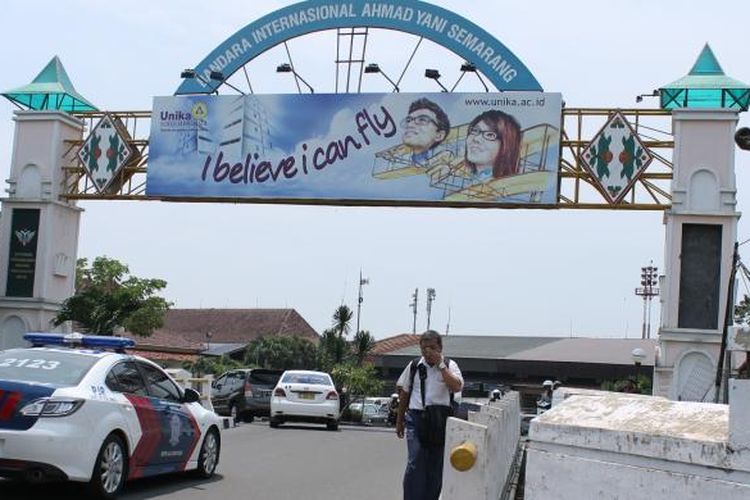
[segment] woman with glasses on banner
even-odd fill
[[[470,122],[466,142],[465,156],[466,164],[475,177],[477,182],[483,182],[519,173],[519,163],[521,136],[520,126],[516,119],[507,113],[497,110],[490,110],[479,115]]]

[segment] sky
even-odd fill
[[[411,294],[419,288],[417,331],[426,329],[426,288],[435,288],[430,327],[449,334],[557,336],[640,338],[644,303],[633,291],[639,284],[641,267],[650,264],[663,268],[665,234],[662,213],[607,210],[540,210],[360,207],[101,201],[87,201],[81,220],[78,257],[108,256],[126,263],[135,276],[167,280],[164,296],[178,308],[294,308],[320,333],[331,325],[333,311],[343,302],[356,312],[359,272],[370,281],[364,287],[359,325],[379,339],[412,331]],[[750,62],[743,32],[725,13],[744,11],[745,1],[722,1],[722,9],[693,0],[603,2],[598,1],[530,2],[436,0],[432,2],[476,23],[498,39],[524,63],[547,92],[561,92],[568,108],[635,108],[635,97],[686,75],[705,43],[709,43],[727,75],[750,83]],[[126,5],[85,0],[37,1],[31,17],[27,1],[4,1],[5,26],[0,32],[0,90],[5,91],[30,82],[55,54],[59,56],[78,91],[102,110],[149,110],[154,96],[170,96],[180,84],[180,71],[194,66],[225,39],[249,23],[293,2],[133,0]],[[332,92],[332,69],[335,47],[329,34],[306,36],[288,43],[299,72],[319,92]],[[420,76],[426,64],[440,68],[447,83],[454,80],[458,64],[442,48],[426,46],[419,62],[405,77],[402,91],[437,92],[435,83]],[[285,52],[279,47],[260,56],[250,77],[256,93],[296,93],[291,76],[273,72],[275,64],[284,62]],[[380,67],[397,68],[410,52],[397,33],[374,34],[370,54],[380,54]],[[0,103],[0,178],[8,179],[12,151],[14,106],[4,99]],[[750,152],[735,152],[739,212],[748,212],[749,197],[743,190],[750,185]],[[362,90],[388,93],[388,82],[369,79]],[[750,238],[748,218],[739,220],[739,241]],[[481,92],[477,81],[465,81],[458,91]],[[652,337],[659,322],[658,301],[652,309]],[[657,107],[658,101],[647,98],[637,107]],[[739,126],[750,126],[750,119],[742,113]]]

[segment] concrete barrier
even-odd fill
[[[706,403],[672,401],[658,397],[597,391],[572,391],[553,405],[552,409],[532,421],[529,434],[524,497],[528,500],[597,500],[634,499],[671,500],[677,498],[720,498],[724,500],[743,500],[750,497],[750,433],[745,432],[750,396],[750,381],[731,381],[730,386],[730,406]]]
[[[446,441],[443,478],[442,500],[497,500],[502,497],[512,473],[520,439],[520,406],[518,393],[510,392],[500,400],[482,405],[478,412],[469,412],[467,421],[449,417],[446,432]],[[472,467],[466,467],[471,461],[474,455]]]

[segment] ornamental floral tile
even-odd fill
[[[127,131],[116,118],[106,114],[96,125],[78,152],[78,156],[84,167],[100,193],[107,192],[123,166],[133,159],[134,153],[129,144],[131,138]]]
[[[630,189],[650,163],[653,157],[621,112],[616,112],[592,140],[583,152],[581,158],[583,163],[612,204],[620,203]]]

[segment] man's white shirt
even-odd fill
[[[425,380],[425,401],[426,405],[437,405],[448,406],[450,403],[450,392],[437,365],[430,367],[425,361],[423,356],[419,361],[418,366],[423,364],[426,369],[427,376]],[[421,391],[421,385],[419,375],[419,368],[414,375],[414,389],[411,393],[409,403],[409,409],[418,410],[423,410]],[[395,384],[406,392],[411,391],[411,372],[410,368],[413,360],[406,367]],[[452,359],[448,359],[448,368],[453,375],[460,380],[463,387],[463,378],[460,370],[457,364]]]

